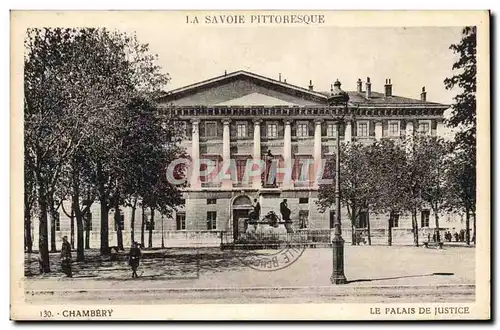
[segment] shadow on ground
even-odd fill
[[[160,279],[189,279],[198,278],[201,273],[214,273],[240,269],[246,266],[239,260],[252,255],[252,251],[222,251],[217,248],[189,249],[174,248],[159,250],[144,250],[138,272],[141,277],[149,280]],[[131,274],[131,270],[128,264],[128,251],[122,251],[106,256],[101,256],[98,250],[85,250],[85,262],[73,262],[73,278],[116,279],[127,279]],[[50,260],[51,273],[40,275],[37,253],[25,254],[25,276],[31,278],[62,277],[59,253],[50,253]],[[72,257],[76,257],[74,252]]]
[[[361,279],[349,280],[348,279],[347,284],[359,282],[366,282],[379,281],[390,280],[408,278],[428,277],[435,276],[452,276],[455,274],[453,273],[446,273],[442,272],[444,273],[435,273],[416,275],[407,275],[403,276],[387,277],[377,278],[365,279]]]

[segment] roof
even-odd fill
[[[322,102],[326,102],[330,96],[330,92],[320,91],[315,91],[288,83],[243,70],[239,70],[195,83],[166,92],[163,96],[159,97],[158,101],[163,101],[177,98],[204,88],[216,85],[239,78],[250,78],[277,88],[288,91],[292,94],[296,95],[298,94]],[[449,107],[449,105],[398,96],[395,95],[387,97],[382,93],[372,91],[370,98],[366,98],[365,92],[347,91],[349,98],[349,103],[370,106],[406,105],[411,106],[425,105],[428,106],[436,106],[445,108]]]

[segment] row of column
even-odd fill
[[[196,188],[200,188],[199,171],[199,165],[195,162],[200,159],[199,149],[199,120],[192,120],[192,148],[191,157],[194,162],[194,166],[192,170],[191,183],[191,187]],[[292,163],[291,142],[291,126],[292,120],[284,119],[284,134],[283,155],[284,163],[287,168],[291,168]],[[315,164],[319,164],[322,158],[322,132],[321,125],[323,121],[322,119],[315,120],[314,141],[313,158]],[[254,124],[253,145],[253,158],[254,162],[260,162],[261,158],[261,119],[252,120]],[[223,122],[223,142],[222,151],[223,164],[229,165],[230,161],[230,120],[226,118]],[[352,138],[352,124],[348,120],[345,125],[344,138],[344,142],[351,142]],[[375,124],[375,139],[381,139],[383,135],[382,122],[378,120]],[[412,122],[408,122],[406,129],[408,135],[412,135],[414,130]],[[225,177],[223,180],[223,187],[231,188],[231,179]],[[253,187],[258,189],[262,186],[260,180],[255,180]],[[440,134],[442,129],[442,123],[439,122],[437,129]],[[289,185],[292,185],[289,179]]]

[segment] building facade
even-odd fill
[[[307,89],[245,71],[237,71],[171,91],[158,100],[165,110],[174,111],[185,132],[183,144],[194,165],[188,176],[188,185],[183,192],[185,203],[170,219],[156,215],[154,222],[148,220],[147,225],[153,227],[153,246],[159,246],[162,237],[165,246],[207,245],[220,243],[220,232],[228,232],[236,239],[243,229],[241,219],[247,218],[255,199],[259,201],[262,208],[261,217],[271,211],[279,213],[279,203],[286,198],[294,228],[300,230],[333,229],[334,207],[321,213],[316,204],[318,196],[318,183],[315,179],[321,169],[316,165],[336,154],[337,119],[346,112],[350,114],[340,126],[341,143],[372,143],[378,139],[387,138],[401,140],[416,133],[443,136],[443,113],[449,106],[427,101],[425,87],[419,92],[421,97],[414,99],[393,95],[390,78],[380,85],[383,92],[373,92],[370,79],[355,81],[356,90],[347,92],[349,99],[347,105],[329,105],[329,97],[342,87],[337,80],[327,92],[316,91],[310,80]],[[368,210],[360,216],[360,227],[366,226],[369,220],[374,243],[387,244],[386,233],[389,215],[372,214]],[[393,223],[397,243],[398,230],[411,244],[411,216],[401,215]],[[99,206],[93,205],[91,215],[91,245],[99,245]],[[425,230],[434,226],[432,210],[424,210],[418,215],[423,237],[427,235]],[[443,228],[459,230],[462,222],[454,215],[441,215]],[[131,210],[123,209],[124,243],[129,244]],[[69,233],[69,219],[62,211],[58,237]],[[347,211],[343,210],[341,215],[343,231],[351,227]],[[114,220],[110,215],[110,246],[116,240]],[[141,221],[135,220],[135,240],[139,240]],[[268,175],[273,168],[271,164],[277,164],[277,175],[268,182]],[[141,210],[136,210],[136,219],[142,219]],[[259,163],[265,175],[258,174]]]

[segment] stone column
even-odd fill
[[[375,138],[378,140],[382,139],[383,133],[382,121],[376,121],[375,124]]]
[[[293,163],[291,151],[291,120],[286,119],[284,122],[285,126],[284,131],[284,147],[283,151],[284,167],[285,170],[283,186],[285,188],[289,188],[293,187],[292,175]]]
[[[195,189],[201,187],[201,183],[199,178],[200,172],[200,165],[199,160],[200,162],[199,145],[199,120],[195,119],[196,120],[192,120],[192,132],[191,161],[192,159],[191,168],[191,173],[190,184],[191,188]]]
[[[314,181],[314,186],[317,187],[317,182],[316,177],[318,173],[318,170],[321,168],[322,164],[321,165],[322,159],[322,143],[321,136],[322,138],[321,129],[322,120],[318,118],[315,122],[314,145],[314,151],[313,158],[314,162],[313,167],[314,165],[314,169],[313,173],[314,177],[308,179]]]
[[[223,150],[222,154],[223,162],[222,168],[223,172],[222,181],[222,188],[231,188],[232,184],[231,177],[229,173],[230,161],[231,161],[230,156],[230,126],[229,128],[230,120],[226,118],[223,122]]]
[[[351,121],[346,121],[345,125],[344,140],[346,142],[351,142],[352,140],[352,125]]]
[[[253,121],[254,123],[254,137],[253,135],[254,141],[253,156],[254,165],[255,167],[258,163],[260,167],[261,155],[261,133],[260,135],[261,130],[260,123],[261,125],[262,121],[263,120],[257,119]],[[260,189],[261,187],[261,177],[257,178],[255,175],[252,179],[253,179],[253,183],[252,184],[253,188]]]

